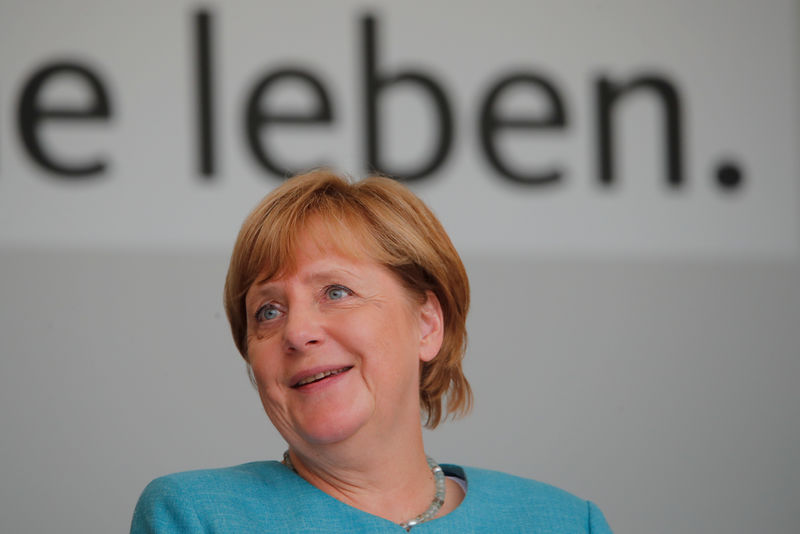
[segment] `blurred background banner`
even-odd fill
[[[439,215],[465,260],[473,290],[466,369],[477,398],[473,415],[426,434],[426,448],[436,460],[498,469],[548,482],[597,502],[618,534],[796,532],[796,504],[800,499],[800,123],[800,5],[794,0],[657,1],[624,0],[452,2],[438,1],[34,2],[0,0],[0,533],[102,533],[127,531],[136,498],[150,479],[169,472],[279,458],[285,446],[263,413],[231,340],[220,297],[229,253],[244,215],[289,173],[323,164],[358,178],[376,170],[403,178]]]
[[[790,257],[798,253],[798,54],[796,2],[627,2],[461,3],[457,9],[445,2],[413,3],[238,2],[234,5],[148,2],[122,5],[84,1],[73,3],[4,3],[2,20],[0,150],[0,243],[8,245],[227,249],[244,212],[288,173],[324,164],[359,177],[373,170],[404,177],[437,210],[462,250],[529,256],[554,254]]]

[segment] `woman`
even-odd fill
[[[464,267],[447,234],[430,210],[405,187],[388,178],[370,178],[354,185],[327,171],[317,171],[290,179],[267,196],[245,220],[235,245],[226,281],[224,301],[236,345],[246,362],[268,417],[289,445],[282,461],[257,462],[230,468],[180,473],[155,480],[144,490],[134,514],[131,532],[400,532],[409,530],[429,532],[611,532],[596,506],[555,488],[537,482],[490,471],[437,464],[424,452],[420,414],[431,429],[447,417],[465,415],[473,397],[460,365],[465,348],[469,287]]]

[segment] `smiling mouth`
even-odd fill
[[[313,383],[318,382],[325,379],[345,372],[351,369],[352,365],[347,367],[337,369],[333,369],[315,374],[302,379],[290,387],[297,388]]]

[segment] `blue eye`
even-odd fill
[[[269,304],[261,307],[256,313],[256,319],[260,321],[266,321],[273,320],[279,317],[281,312],[273,305]]]
[[[327,297],[331,300],[338,300],[343,298],[348,295],[352,294],[351,290],[343,286],[338,285],[334,285],[327,288],[326,293]]]

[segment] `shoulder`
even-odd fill
[[[176,473],[157,478],[148,484],[142,494],[142,499],[149,500],[178,499],[190,498],[194,501],[202,501],[202,497],[207,495],[217,500],[229,493],[239,495],[246,490],[258,493],[272,493],[282,486],[283,481],[291,478],[288,470],[279,463],[266,461],[249,463],[224,468],[196,470]]]
[[[189,471],[162,476],[149,483],[140,496],[135,509],[132,523],[131,532],[192,532],[206,529],[209,518],[229,517],[233,519],[229,529],[222,532],[235,532],[234,523],[246,517],[249,510],[261,510],[272,501],[279,502],[287,490],[287,481],[291,481],[291,473],[278,462],[255,462],[226,468]]]
[[[535,480],[497,471],[471,467],[461,467],[468,483],[468,490],[474,489],[483,493],[492,494],[499,492],[506,494],[510,492],[515,496],[526,500],[549,501],[565,505],[580,505],[586,502],[574,495],[560,488]],[[456,466],[447,466],[458,469]]]
[[[278,462],[272,461],[262,461],[221,468],[195,470],[175,473],[156,478],[147,487],[156,489],[167,488],[181,488],[202,489],[208,486],[212,486],[216,488],[232,486],[238,487],[255,484],[261,485],[275,482],[288,475],[288,470]]]
[[[600,509],[594,504],[571,493],[546,483],[501,472],[477,468],[447,465],[442,467],[446,473],[459,476],[459,471],[467,481],[467,496],[461,506],[465,505],[465,511],[479,515],[485,520],[498,521],[505,521],[521,532],[533,529],[539,532],[590,532],[595,534],[611,532]]]

